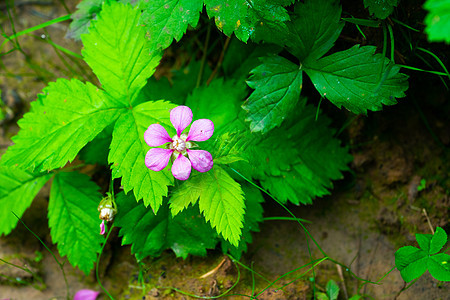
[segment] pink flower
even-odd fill
[[[100,225],[100,234],[103,235],[105,234],[105,222],[103,219]]]
[[[99,293],[99,292],[91,290],[86,289],[82,289],[77,292],[74,297],[73,300],[95,300],[97,297]]]
[[[211,137],[214,131],[214,125],[212,121],[207,119],[200,119],[193,122],[187,135],[181,132],[189,126],[192,121],[193,115],[191,109],[186,106],[179,106],[171,110],[170,115],[170,119],[177,132],[177,134],[171,138],[164,127],[159,124],[151,124],[144,134],[144,139],[149,146],[156,147],[163,145],[167,143],[166,148],[153,148],[148,151],[145,158],[145,163],[148,168],[154,171],[161,171],[166,167],[171,156],[173,160],[172,171],[173,176],[180,180],[187,180],[191,172],[191,167],[200,172],[207,172],[212,168],[213,164],[212,156],[208,151],[200,150],[189,150],[197,146],[193,141],[206,141]],[[185,158],[187,154],[189,159]]]

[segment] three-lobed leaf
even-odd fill
[[[48,212],[49,225],[53,242],[57,244],[60,255],[63,256],[67,255],[69,261],[72,265],[77,266],[86,274],[91,270],[99,252],[101,251],[101,245],[103,238],[99,233],[100,231],[97,207],[101,199],[100,188],[90,180],[89,176],[75,172],[62,172],[56,174],[54,178],[50,193]]]
[[[262,64],[251,71],[252,75],[247,83],[254,91],[242,107],[248,112],[246,121],[250,121],[250,130],[254,132],[260,131],[266,133],[281,124],[285,117],[296,105],[299,99],[302,86],[302,71],[299,66],[280,56],[272,56],[261,58]]]
[[[14,143],[2,157],[2,165],[17,165],[24,168],[29,168],[39,170],[50,170],[62,167],[74,159],[80,150],[109,124],[115,121],[120,110],[108,101],[107,101],[103,91],[88,83],[84,84],[77,80],[58,79],[43,90],[44,94],[39,95],[38,99],[31,104],[31,109],[18,123],[21,129],[17,136],[13,137]]]
[[[125,192],[127,193],[132,190],[137,200],[143,199],[145,207],[150,205],[154,212],[156,213],[162,203],[162,197],[167,196],[168,192],[167,186],[173,184],[173,176],[167,168],[159,172],[152,171],[145,166],[145,156],[150,148],[144,141],[144,133],[148,126],[152,124],[158,123],[165,127],[172,137],[176,132],[170,122],[170,110],[176,106],[166,101],[155,101],[142,103],[126,113],[122,114],[116,122],[113,133],[108,160],[111,165],[113,179],[122,177],[121,181]]]
[[[81,37],[83,42],[84,48],[82,52],[84,59],[89,65],[97,76],[106,92],[110,97],[109,101],[115,102],[119,105],[127,107],[132,107],[137,104],[136,100],[140,91],[145,85],[148,79],[154,72],[161,58],[161,54],[156,49],[152,48],[146,36],[146,32],[144,27],[137,25],[142,11],[137,7],[134,8],[130,5],[126,5],[119,3],[112,3],[110,4],[105,4],[96,21],[92,22],[89,33]]]
[[[17,217],[21,218],[25,211],[31,204],[36,195],[43,186],[50,178],[54,174],[44,173],[30,173],[17,168],[8,167],[0,164],[0,235],[9,234],[15,227],[18,221]],[[15,213],[18,217],[14,216]]]
[[[429,11],[428,15],[426,16],[425,21],[426,26],[425,31],[427,33],[429,41],[434,42],[443,42],[450,43],[450,0],[427,0],[424,5],[424,8]]]
[[[404,92],[408,87],[407,75],[399,73],[400,67],[394,64],[388,59],[379,54],[375,54],[376,47],[372,46],[362,46],[356,45],[350,49],[332,54],[316,61],[309,61],[307,65],[304,65],[304,70],[308,74],[319,93],[328,99],[339,108],[342,106],[355,113],[365,113],[369,110],[377,111],[381,109],[383,105],[391,105],[396,103],[396,98],[405,96]]]

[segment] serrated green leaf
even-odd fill
[[[53,242],[57,244],[60,255],[63,256],[67,255],[68,260],[73,266],[77,266],[87,275],[92,268],[97,258],[97,253],[101,252],[101,244],[104,240],[100,233],[100,221],[98,217],[97,207],[101,199],[100,188],[90,180],[89,176],[80,173],[72,172],[62,172],[56,174],[51,189],[48,210],[49,225]]]
[[[240,107],[247,92],[244,86],[238,85],[233,80],[225,81],[222,79],[218,79],[211,82],[209,86],[200,87],[193,90],[191,94],[187,97],[185,105],[191,108],[196,119],[205,118],[210,119],[214,124],[214,135],[217,136],[225,132],[237,130],[245,128],[239,118]]]
[[[339,36],[345,23],[340,20],[341,14],[341,7],[338,1],[332,0],[308,0],[304,3],[298,2],[295,8],[296,19],[288,23],[289,33],[287,43],[289,51],[297,57],[301,63],[320,58],[330,50]]]
[[[13,137],[14,143],[2,157],[2,165],[14,165],[39,170],[50,170],[62,167],[74,159],[78,152],[102,130],[116,119],[120,111],[107,101],[103,91],[89,83],[85,84],[77,80],[58,79],[43,90],[44,94],[39,95],[38,100],[31,104],[31,109],[18,123],[21,128],[17,136]]]
[[[70,25],[68,31],[66,35],[67,38],[71,38],[76,40],[80,40],[80,35],[88,32],[88,28],[91,20],[95,19],[98,13],[101,11],[104,0],[82,0],[77,6],[76,12],[71,15],[71,19],[73,20]]]
[[[246,212],[244,219],[244,226],[242,230],[242,236],[237,247],[230,244],[228,241],[222,240],[221,245],[222,251],[225,253],[230,253],[234,258],[240,260],[242,253],[247,252],[247,245],[252,242],[252,232],[259,232],[259,223],[263,221],[263,209],[261,204],[264,202],[264,198],[262,196],[260,191],[254,187],[247,184],[243,184],[242,188],[245,194]]]
[[[408,89],[407,75],[399,73],[400,67],[394,64],[388,59],[379,54],[374,54],[377,47],[371,46],[362,46],[356,45],[350,49],[332,54],[316,61],[308,61],[308,65],[303,65],[305,72],[308,74],[319,93],[328,99],[339,108],[342,106],[355,113],[365,113],[369,110],[377,111],[382,109],[382,104],[387,105],[391,105],[396,103],[396,98],[405,96],[404,91]]]
[[[444,253],[440,253],[430,257],[428,261],[428,269],[431,275],[436,279],[440,281],[450,281],[450,255]]]
[[[440,227],[437,227],[435,232],[430,242],[430,247],[429,254],[434,254],[440,251],[444,246],[447,242],[447,235],[445,231]]]
[[[141,259],[147,256],[159,256],[163,250],[170,248],[175,252],[176,256],[186,258],[188,254],[199,255],[206,256],[206,249],[210,249],[214,248],[217,242],[215,231],[206,223],[203,217],[199,213],[198,206],[190,207],[175,217],[171,217],[167,203],[163,204],[156,215],[142,204],[137,202],[132,194],[119,193],[116,197],[116,201],[118,208],[118,212],[115,219],[115,225],[121,228],[118,236],[123,236],[122,244],[132,244],[132,253],[135,253]]]
[[[399,270],[402,277],[407,283],[421,276],[427,269],[427,264],[429,257],[426,252],[422,250],[412,246],[405,246],[397,250],[395,254],[395,263],[398,270]]]
[[[209,18],[215,18],[215,23],[218,29],[222,31],[226,35],[230,36],[234,32],[237,38],[242,41],[246,42],[258,26],[264,26],[265,23],[276,24],[279,26],[283,26],[284,21],[289,20],[289,16],[281,4],[286,4],[276,1],[258,0],[250,2],[243,0],[233,0],[224,2],[220,0],[206,0],[204,1]]]
[[[203,0],[147,0],[145,1],[141,1],[141,8],[143,12],[140,23],[145,25],[152,44],[155,48],[165,49],[172,43],[173,39],[179,41],[189,26],[196,27],[198,23],[201,12],[203,8]]]
[[[35,196],[43,186],[50,178],[54,174],[42,173],[41,174],[35,173],[35,174],[27,172],[17,168],[12,168],[1,165],[0,170],[0,235],[8,235],[15,227],[19,220],[14,216],[13,212],[20,218],[21,218],[26,209],[30,206]]]
[[[245,133],[226,133],[215,139],[214,144],[214,149],[212,153],[215,164],[229,164],[241,160],[245,160],[244,153],[246,149],[252,141],[252,137]]]
[[[211,170],[205,173],[198,173],[194,176],[192,176],[180,187],[174,192],[170,200],[170,207],[174,216],[190,204],[194,204],[199,198],[199,207],[206,220],[211,223],[211,227],[216,229],[217,233],[221,235],[224,239],[229,241],[232,245],[237,246],[240,239],[244,220],[245,206],[243,192],[239,184],[230,177],[227,172],[218,166],[214,166]]]
[[[328,296],[330,300],[336,300],[338,297],[340,289],[339,287],[334,280],[329,280],[326,287],[326,291]]]
[[[364,0],[364,6],[369,9],[370,14],[380,19],[385,19],[392,13],[394,9],[398,4],[398,0]]]
[[[439,42],[443,41],[450,44],[450,0],[427,0],[424,5],[424,8],[429,11],[428,15],[426,16],[425,21],[426,26],[425,31],[428,36],[428,40],[432,42]]]
[[[281,124],[286,114],[292,110],[298,102],[302,86],[302,70],[295,64],[280,56],[266,57],[261,59],[262,64],[250,72],[253,74],[247,83],[254,91],[242,107],[248,112],[246,121],[251,121],[250,130],[253,132],[259,132],[266,133]]]
[[[139,92],[146,83],[148,78],[153,74],[161,58],[159,51],[150,47],[145,30],[142,26],[138,26],[138,21],[142,11],[137,7],[133,9],[130,5],[126,5],[117,2],[113,2],[104,6],[96,21],[92,22],[89,34],[81,36],[84,46],[82,53],[86,62],[87,62],[99,79],[106,92],[110,97],[110,101],[115,101],[118,106],[131,107],[138,104],[136,100]]]
[[[156,101],[143,103],[135,107],[127,113],[123,114],[117,121],[114,128],[113,135],[108,160],[111,165],[113,179],[122,177],[121,181],[124,190],[127,194],[132,189],[137,200],[143,199],[145,207],[150,205],[154,212],[156,213],[162,203],[162,197],[168,194],[168,185],[173,185],[174,180],[173,176],[167,168],[159,172],[152,171],[145,166],[145,156],[150,148],[144,141],[144,133],[151,124],[158,123],[165,127],[171,137],[175,134],[175,130],[170,122],[170,110],[176,106],[166,101]]]

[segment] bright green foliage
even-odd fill
[[[382,110],[382,104],[387,105],[391,105],[396,103],[396,97],[405,97],[404,91],[408,89],[407,75],[399,73],[400,67],[394,64],[388,59],[379,54],[374,54],[377,47],[371,46],[360,47],[357,45],[350,49],[332,54],[314,62],[310,62],[304,66],[305,71],[311,79],[319,93],[328,99],[339,108],[342,106],[355,113],[365,113],[369,110]]]
[[[99,252],[100,252],[103,238],[100,234],[100,222],[98,215],[97,207],[101,199],[98,186],[90,180],[89,176],[74,172],[67,173],[62,172],[55,175],[50,193],[50,197],[48,211],[49,225],[53,242],[58,244],[58,249],[61,256],[67,255],[68,259],[72,265],[77,266],[86,274],[91,270]]]
[[[114,3],[114,5],[105,5],[97,21],[93,22],[89,34],[81,36],[84,46],[83,54],[84,59],[89,65],[97,76],[106,92],[110,96],[109,100],[115,103],[119,106],[124,106],[131,107],[137,104],[135,101],[139,92],[146,83],[148,78],[152,75],[161,57],[159,52],[153,50],[150,46],[146,36],[145,30],[142,26],[138,26],[138,22],[141,12],[138,8],[133,8],[129,5],[125,5]],[[98,55],[102,53],[105,55]]]
[[[252,138],[248,134],[244,133],[234,133],[230,134],[226,133],[216,138],[214,145],[213,158],[215,164],[229,164],[241,160],[245,160],[244,153],[246,149],[252,141]]]
[[[228,131],[233,131],[239,129],[245,129],[245,125],[239,120],[238,115],[241,110],[240,108],[242,101],[246,94],[245,86],[241,85],[237,85],[234,81],[223,81],[222,78],[211,82],[210,86],[201,87],[194,89],[192,93],[187,97],[185,105],[189,106],[193,110],[194,119],[206,118],[212,120],[214,124],[214,137]]]
[[[206,255],[206,249],[214,248],[217,242],[215,233],[200,214],[197,206],[190,207],[174,217],[170,215],[168,204],[163,204],[156,215],[141,203],[136,201],[132,194],[119,193],[116,198],[116,202],[118,206],[118,213],[115,219],[115,225],[121,227],[119,235],[123,237],[122,244],[132,244],[132,253],[136,254],[138,258],[143,258],[147,256],[159,256],[163,250],[171,248],[178,257],[186,258],[188,254],[201,255]]]
[[[348,153],[348,149],[340,146],[340,141],[333,137],[334,131],[329,128],[330,120],[323,115],[319,115],[318,120],[315,120],[316,109],[312,106],[303,106],[303,102],[294,110],[298,112],[288,120],[282,127],[274,129],[251,147],[246,153],[251,169],[246,171],[247,175],[259,180],[263,187],[267,189],[279,200],[283,202],[289,201],[295,204],[312,204],[312,198],[329,194],[328,190],[333,186],[331,181],[342,178],[341,171],[346,170],[351,157]],[[237,168],[245,170],[245,166],[241,163]]]
[[[297,57],[302,64],[310,60],[314,60],[319,58],[326,54],[333,46],[343,28],[344,24],[340,19],[341,15],[341,7],[338,1],[330,0],[309,0],[304,3],[299,2],[295,8],[296,19],[288,23],[289,31],[287,42],[288,50]]]
[[[409,282],[421,276],[427,269],[434,278],[441,281],[450,281],[450,255],[443,253],[435,254],[443,248],[447,241],[447,233],[441,228],[438,226],[434,235],[428,234],[416,234],[417,241],[421,249],[411,246],[406,246],[399,249],[395,254],[395,264],[405,282]]]
[[[320,300],[336,300],[338,297],[340,289],[336,282],[333,280],[329,280],[326,287],[326,294],[321,292],[318,292],[317,295],[317,299]]]
[[[230,242],[233,246],[238,246],[244,221],[245,205],[243,192],[239,184],[230,177],[225,170],[218,166],[214,166],[213,169],[205,173],[199,173],[191,177],[180,187],[173,193],[170,199],[170,206],[173,215],[176,215],[190,204],[195,205],[198,199],[200,211],[222,237]]]
[[[242,230],[242,236],[237,247],[232,245],[228,241],[222,240],[221,246],[224,253],[230,253],[235,259],[240,259],[242,253],[247,251],[247,245],[252,242],[252,237],[251,232],[259,232],[259,222],[263,222],[263,209],[261,203],[263,203],[264,199],[262,196],[260,191],[256,188],[247,184],[243,184],[242,188],[245,194],[246,209],[246,213],[244,219],[244,226]]]
[[[20,218],[21,218],[26,209],[30,206],[33,199],[45,183],[49,180],[52,175],[47,173],[35,174],[23,171],[17,168],[11,168],[0,164],[0,235],[9,234],[15,227],[18,221],[17,217],[11,212],[13,212]]]
[[[18,135],[13,138],[14,143],[2,157],[2,165],[18,165],[24,168],[43,170],[50,170],[62,167],[74,159],[78,152],[90,141],[108,125],[114,121],[118,114],[118,110],[113,108],[106,99],[104,92],[89,83],[84,84],[77,80],[70,80],[60,79],[44,89],[44,94],[39,95],[38,99],[31,104],[31,109],[18,123],[21,128]]]
[[[398,4],[398,0],[364,0],[364,6],[369,9],[370,14],[380,19],[385,19],[392,13],[394,9]]]
[[[155,123],[159,123],[166,128],[172,137],[176,132],[170,122],[170,110],[176,106],[165,101],[157,101],[155,102],[146,102],[135,107],[122,115],[116,122],[113,134],[108,160],[111,164],[113,178],[117,178],[122,177],[122,186],[127,194],[132,188],[137,200],[143,199],[145,207],[150,205],[154,212],[156,213],[162,203],[162,197],[167,196],[168,190],[167,186],[173,184],[173,176],[168,169],[158,172],[152,171],[145,166],[145,156],[150,147],[144,142],[144,133],[148,126]]]
[[[286,114],[292,110],[298,102],[302,85],[302,72],[299,66],[280,56],[273,56],[262,58],[262,64],[250,72],[252,76],[247,83],[254,91],[242,107],[248,112],[246,121],[250,121],[250,131],[259,131],[266,133],[273,128],[279,126],[282,122]]]
[[[88,28],[91,20],[93,20],[100,11],[101,11],[104,0],[82,0],[77,6],[77,11],[71,15],[72,21],[67,32],[66,37],[75,39],[76,40],[80,40],[80,35],[88,32]]]
[[[425,9],[429,10],[429,14],[426,16],[425,21],[426,26],[425,31],[428,35],[429,41],[436,42],[445,41],[446,43],[450,43],[450,0],[427,0],[424,5]]]
[[[173,39],[179,41],[187,29],[188,25],[194,27],[198,24],[200,13],[203,7],[203,0],[147,0],[145,1],[141,1],[140,7],[143,11],[142,17],[140,23],[145,25],[151,41],[155,48],[165,49],[172,43]]]

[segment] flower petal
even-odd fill
[[[76,300],[95,300],[97,297],[99,293],[99,292],[91,290],[85,289],[81,289],[83,290],[79,290],[75,295],[73,299]]]
[[[103,219],[100,225],[100,234],[103,235],[105,234],[105,223],[104,225],[105,221]]]
[[[191,171],[191,164],[189,160],[183,155],[179,154],[177,158],[174,162],[172,166],[172,173],[175,178],[179,180],[186,180],[189,178]]]
[[[153,148],[147,152],[145,159],[145,165],[151,170],[156,171],[160,171],[164,169],[167,165],[169,161],[171,155],[174,150],[173,149]]]
[[[187,152],[193,168],[198,171],[201,172],[206,172],[210,170],[213,166],[213,161],[212,156],[208,151],[202,150],[187,150]]]
[[[182,132],[192,121],[193,116],[192,111],[189,107],[185,106],[178,106],[170,111],[170,118],[171,122],[177,131],[177,135],[180,136]]]
[[[213,134],[214,130],[214,125],[212,121],[208,119],[201,119],[194,121],[191,127],[187,138],[186,141],[205,141],[209,139]]]
[[[144,135],[144,139],[147,144],[152,147],[155,147],[160,146],[166,143],[172,142],[171,138],[164,127],[159,124],[151,124],[145,132]]]

